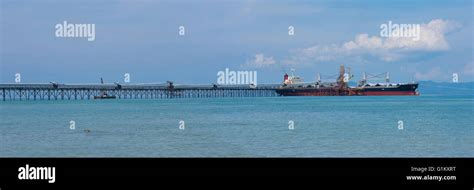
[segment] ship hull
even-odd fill
[[[415,96],[420,94],[415,90],[419,87],[417,83],[413,83],[411,84],[405,84],[394,86],[385,86],[365,87],[360,87],[354,88],[358,95],[369,96]]]
[[[347,93],[349,92],[345,90],[329,89],[306,89],[300,88],[302,89],[277,89],[276,92],[281,96],[343,96],[350,95]]]
[[[364,87],[346,88],[342,89],[332,88],[306,88],[302,87],[296,88],[281,88],[276,90],[276,93],[282,96],[415,96],[420,94],[416,90],[419,84],[402,84],[404,85],[392,86],[378,86]]]

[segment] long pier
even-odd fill
[[[277,96],[275,90],[281,85],[277,84],[259,84],[258,86],[242,85],[175,85],[171,82],[166,83],[146,84],[66,84],[46,83],[30,84],[20,83],[0,84],[0,97],[3,101],[10,100],[80,100],[91,99],[104,93],[110,96],[114,96],[118,99],[153,99],[176,98],[203,98],[226,97],[266,97]]]

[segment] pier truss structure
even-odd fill
[[[30,84],[20,83],[0,84],[0,97],[3,101],[12,100],[82,100],[91,99],[104,93],[117,98],[115,99],[154,99],[177,98],[204,98],[227,97],[266,97],[277,96],[275,90],[281,85],[277,84],[262,84],[257,86],[247,85],[217,85],[213,84],[209,85],[175,85],[171,82],[166,83],[148,84],[58,84],[54,83]]]

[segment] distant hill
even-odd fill
[[[420,81],[418,91],[423,95],[474,95],[474,82],[450,83],[444,82],[422,81]]]

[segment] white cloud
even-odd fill
[[[424,73],[418,72],[416,72],[414,76],[416,80],[438,80],[442,72],[441,71],[440,67],[435,67]]]
[[[395,37],[385,38],[377,36],[370,36],[367,34],[358,34],[355,39],[344,43],[341,45],[317,45],[307,48],[293,50],[292,53],[287,60],[282,61],[283,63],[290,64],[294,63],[301,64],[318,62],[333,61],[346,58],[353,60],[363,61],[365,57],[372,57],[384,61],[396,61],[409,56],[422,52],[433,52],[449,50],[449,45],[445,38],[445,35],[459,27],[459,24],[454,22],[437,19],[429,22],[430,23],[420,25],[420,36],[419,40],[413,40],[413,38],[399,37]]]
[[[273,65],[275,65],[276,62],[273,57],[265,57],[265,55],[261,53],[255,55],[253,60],[247,61],[247,63],[243,66],[249,67],[260,68],[267,67]]]
[[[361,34],[356,37],[355,41],[351,41],[344,44],[343,47],[346,50],[355,50],[359,49],[368,50],[400,50],[398,49],[407,50],[420,50],[424,51],[445,50],[449,49],[449,45],[445,38],[445,34],[459,27],[460,26],[456,23],[448,21],[444,21],[440,19],[430,21],[428,24],[421,24],[420,29],[420,40],[413,40],[413,38],[400,37],[382,38],[376,36],[370,37],[366,34]]]

